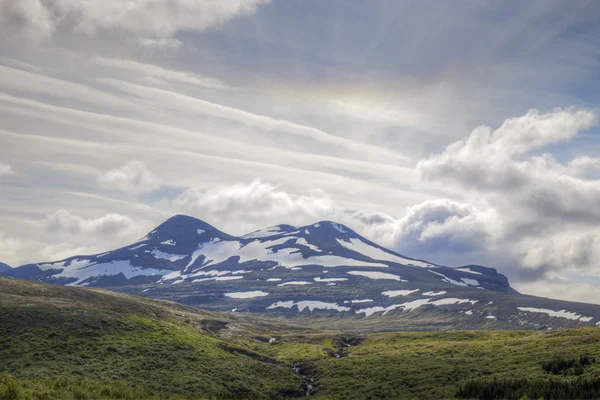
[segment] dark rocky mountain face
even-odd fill
[[[12,267],[10,265],[0,262],[0,272],[2,272],[10,270]]]
[[[171,218],[134,244],[102,254],[72,257],[66,260],[26,265],[2,272],[1,275],[65,285],[103,287],[152,297],[165,298],[211,310],[260,313],[289,317],[300,317],[297,321],[319,322],[325,328],[330,321],[337,327],[352,327],[368,326],[368,330],[404,329],[493,328],[556,328],[570,326],[600,324],[600,306],[566,302],[521,295],[511,288],[506,277],[492,268],[474,265],[452,268],[406,257],[377,245],[343,225],[326,221],[303,227],[281,225],[261,230],[239,237],[229,235],[198,219],[180,215]]]

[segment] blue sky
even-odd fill
[[[458,1],[176,0],[148,1],[0,0],[0,260],[14,265],[104,251],[136,240],[173,213],[187,213],[237,235],[278,223],[305,224],[324,219],[341,221],[376,242],[411,256],[451,266],[474,263],[497,267],[524,293],[586,301],[600,294],[600,213],[596,210],[600,195],[600,147],[598,121],[600,78],[600,7],[594,1]]]

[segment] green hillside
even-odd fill
[[[168,302],[151,300],[107,291],[46,285],[13,279],[0,279],[0,399],[156,399],[301,398],[311,388],[311,397],[324,399],[441,398],[520,398],[527,394],[531,398],[600,397],[600,351],[600,329],[591,328],[556,332],[508,331],[465,331],[426,333],[389,333],[354,336],[335,332],[317,331],[250,316],[211,313]]]

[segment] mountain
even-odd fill
[[[521,328],[532,329],[551,329],[584,325],[600,325],[600,306],[554,300],[522,295],[511,288],[507,278],[492,268],[474,265],[453,268],[407,257],[377,245],[343,225],[328,221],[300,227],[280,225],[253,232],[240,237],[229,235],[202,221],[188,216],[178,215],[169,219],[137,242],[116,250],[96,255],[71,257],[65,260],[26,265],[6,271],[0,275],[72,286],[106,287],[118,291],[171,300],[215,311],[247,312],[294,318],[296,322],[323,328],[353,329],[357,331],[490,328],[495,329]]]
[[[7,271],[12,269],[12,267],[10,265],[0,262],[0,272],[2,272]]]

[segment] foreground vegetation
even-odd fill
[[[468,331],[416,333],[388,333],[357,336],[311,330],[233,314],[213,314],[174,304],[96,290],[51,286],[17,280],[0,279],[0,399],[162,399],[301,398],[309,391],[312,397],[325,399],[498,398],[531,399],[600,398],[600,365],[594,361],[600,357],[600,329],[590,328],[556,332],[508,331]]]

